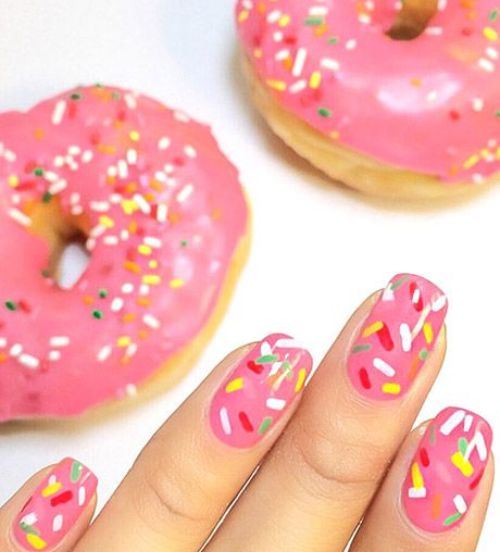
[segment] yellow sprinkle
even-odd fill
[[[143,283],[149,285],[157,285],[161,283],[161,279],[160,276],[152,274],[148,274],[143,276]]]
[[[141,269],[139,265],[131,261],[125,261],[124,266],[126,269],[132,272],[136,273],[140,273],[141,271]]]
[[[301,391],[304,385],[307,374],[307,372],[305,368],[300,368],[297,380],[295,387],[295,392],[298,393]]]
[[[363,332],[363,337],[368,337],[382,329],[384,326],[383,322],[379,321],[377,321],[366,328]]]
[[[396,395],[400,393],[401,389],[400,385],[396,383],[385,383],[382,387],[382,391],[387,394],[391,394]]]
[[[138,250],[140,254],[147,256],[151,255],[152,251],[152,249],[151,247],[144,244],[140,244],[142,245],[139,245]]]
[[[424,325],[423,330],[424,336],[427,343],[427,344],[431,344],[434,338],[434,335],[432,325],[428,322],[427,321]]]
[[[153,259],[148,264],[151,269],[157,269],[159,264],[157,260]]]
[[[480,156],[476,154],[475,154],[470,157],[464,162],[464,167],[465,169],[469,169],[473,167],[478,163],[480,162]]]
[[[8,185],[14,188],[19,184],[19,180],[17,176],[13,175],[8,177]]]
[[[101,225],[106,227],[107,228],[113,228],[115,224],[113,220],[109,217],[106,215],[102,215],[99,219],[99,221]]]
[[[170,281],[170,287],[174,289],[180,288],[184,286],[185,285],[185,281],[179,278],[177,278]]]
[[[254,57],[258,59],[261,59],[263,56],[263,50],[260,48],[256,48],[254,51]]]
[[[493,42],[497,41],[499,36],[497,32],[497,31],[490,27],[486,27],[483,31],[484,36],[489,40]]]
[[[41,538],[37,535],[33,534],[26,534],[26,539],[31,546],[36,550],[43,550],[47,547],[47,543]]]
[[[413,487],[416,489],[420,489],[424,488],[424,481],[418,463],[414,462],[412,466],[411,471],[412,475]]]
[[[269,87],[278,91],[286,91],[287,87],[286,83],[283,81],[269,79],[268,78],[267,83]]]
[[[244,382],[242,377],[234,379],[227,384],[225,389],[227,393],[232,393],[239,390],[243,388]]]
[[[134,212],[138,210],[138,207],[135,201],[131,200],[123,200],[121,203],[122,208],[125,213],[129,215],[133,214]]]
[[[247,10],[242,10],[239,14],[238,18],[238,22],[241,23],[245,22],[249,17],[249,11]]]
[[[123,347],[121,348],[128,347],[131,343],[131,338],[128,336],[122,336],[118,338],[117,343],[118,347]]]
[[[129,133],[129,136],[132,141],[137,142],[140,140],[140,136],[139,132],[138,132],[134,130]]]
[[[457,451],[451,458],[452,463],[458,468],[465,477],[470,478],[474,473],[474,469],[472,465],[469,461],[465,459],[461,452]]]
[[[315,89],[319,88],[320,84],[321,84],[322,76],[320,72],[316,71],[312,73],[309,83],[310,88]]]
[[[289,15],[282,15],[278,21],[279,26],[283,28],[284,27],[285,27],[290,24],[291,19]]]
[[[51,484],[46,487],[42,490],[42,496],[46,498],[51,496],[57,493],[62,487],[62,483],[58,482]]]

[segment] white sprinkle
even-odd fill
[[[90,150],[86,150],[83,154],[81,158],[82,162],[85,163],[89,163],[93,158],[93,152]]]
[[[495,67],[494,63],[490,60],[485,58],[480,58],[479,62],[478,63],[479,67],[488,72],[493,72],[495,71]]]
[[[226,435],[230,435],[232,433],[232,429],[231,426],[227,409],[224,407],[220,409],[219,415],[220,419],[222,428],[224,432]]]
[[[477,450],[479,457],[482,462],[486,461],[488,455],[488,451],[486,445],[483,434],[477,430],[474,436],[468,445],[467,449],[464,455],[465,460],[469,460],[475,448]]]
[[[462,495],[456,495],[453,500],[455,506],[458,512],[463,515],[467,512],[467,505]]]
[[[7,346],[7,342],[6,338],[2,337],[0,339],[0,348],[5,348]]]
[[[444,424],[440,427],[440,431],[443,435],[448,436],[461,424],[465,417],[465,411],[461,410],[457,410],[452,414]]]
[[[427,101],[431,103],[435,102],[438,98],[438,92],[434,90],[427,94]]]
[[[132,343],[127,347],[126,352],[126,356],[131,357],[129,358],[134,357],[137,352],[138,348],[138,346],[136,343]]]
[[[171,140],[167,137],[163,137],[159,140],[158,144],[158,148],[161,150],[165,150],[168,149],[171,143]]]
[[[328,13],[328,8],[325,6],[314,6],[310,8],[309,13],[310,16],[317,17],[326,16]]]
[[[62,100],[61,100],[56,103],[54,110],[52,114],[52,123],[55,125],[59,125],[62,121],[66,108],[66,101]]]
[[[299,48],[296,57],[293,68],[292,73],[294,77],[300,77],[303,71],[307,57],[307,50],[304,48]]]
[[[125,392],[127,396],[132,397],[137,395],[137,387],[133,384],[127,384],[127,386],[125,388]]]
[[[57,174],[51,171],[46,171],[44,174],[44,179],[49,182],[53,182],[57,180],[59,178]]]
[[[351,50],[355,49],[357,45],[357,41],[355,39],[351,39],[347,41],[345,46],[347,50]]]
[[[64,519],[62,514],[58,514],[53,518],[52,529],[54,533],[55,533],[59,532],[62,528]]]
[[[278,43],[282,41],[284,37],[283,33],[280,31],[276,31],[273,35],[273,40]]]
[[[469,432],[472,427],[473,421],[473,416],[469,414],[467,414],[464,421],[464,430],[467,434]]]
[[[432,298],[431,303],[431,307],[433,312],[438,312],[443,309],[446,305],[447,303],[447,297],[444,295],[440,295]]]
[[[186,123],[190,122],[191,119],[190,118],[186,113],[177,110],[177,111],[174,112],[174,117],[177,121],[181,122]]]
[[[76,192],[75,192],[71,194],[70,199],[70,204],[73,205],[77,204],[80,200],[80,194]]]
[[[18,357],[21,354],[23,349],[22,345],[18,344],[14,344],[11,348],[9,352],[10,356],[16,358],[14,357]]]
[[[16,161],[16,156],[13,152],[9,150],[5,150],[3,156],[4,154],[4,159],[9,162],[13,162],[12,163]]]
[[[281,411],[286,405],[286,401],[282,399],[273,398],[269,398],[266,402],[266,405],[269,409],[274,410]]]
[[[126,283],[122,285],[122,292],[125,294],[129,294],[133,292],[134,288],[133,284],[129,283]]]
[[[412,335],[411,330],[408,324],[407,323],[403,323],[400,327],[400,334],[401,338],[402,348],[404,352],[408,352],[411,351],[412,345]]]
[[[191,158],[195,158],[197,157],[197,153],[196,149],[192,146],[191,145],[187,145],[184,149],[184,151],[187,156]]]
[[[431,36],[441,36],[443,33],[443,28],[441,27],[427,27],[425,33]]]
[[[112,348],[110,345],[106,345],[108,346],[105,346],[98,352],[97,359],[99,362],[103,362],[107,360],[111,354],[112,352]]]
[[[63,166],[64,166],[64,158],[60,155],[59,155],[55,157],[53,163],[55,167],[59,168]]]
[[[91,201],[90,203],[90,207],[92,211],[99,212],[106,212],[109,210],[110,206],[108,202],[104,201]]]
[[[160,321],[150,314],[146,314],[143,318],[143,322],[148,326],[153,329],[158,329],[160,326]]]
[[[67,336],[55,336],[50,339],[50,346],[58,348],[59,347],[64,347],[69,345],[70,343],[70,338]]]
[[[192,184],[188,184],[177,194],[176,198],[179,203],[182,203],[187,200],[192,193],[194,189],[194,187]]]
[[[161,248],[162,244],[161,240],[158,238],[150,236],[148,236],[144,238],[144,244],[154,248]]]
[[[481,98],[474,98],[472,101],[473,106],[473,110],[476,112],[482,112],[484,108],[484,100]]]
[[[426,488],[413,488],[413,487],[409,489],[408,494],[409,498],[415,499],[419,499],[426,498],[427,494]]]
[[[114,312],[118,312],[122,309],[124,305],[124,301],[122,298],[118,297],[115,297],[111,303],[111,311]]]
[[[379,358],[375,358],[373,361],[373,366],[378,370],[388,377],[393,377],[396,373],[396,372],[392,366],[391,366],[386,362]]]
[[[103,240],[104,244],[112,246],[116,245],[119,243],[119,239],[117,236],[109,235],[108,235],[103,238]]]
[[[329,58],[323,58],[321,61],[321,67],[334,71],[338,71],[340,68],[340,63],[337,61],[333,59]]]
[[[300,80],[290,86],[289,90],[292,94],[296,94],[306,89],[307,85],[307,81],[305,80]]]
[[[136,150],[134,149],[129,149],[127,152],[127,161],[129,165],[134,165],[137,163],[138,155]]]
[[[370,24],[372,20],[370,15],[368,14],[360,14],[358,18],[359,21],[364,24]]]
[[[164,203],[160,203],[157,207],[157,221],[162,223],[167,221],[168,210],[168,206]]]
[[[24,525],[31,526],[35,525],[38,521],[38,517],[36,513],[33,512],[26,515],[21,519],[21,523]]]
[[[81,152],[81,151],[80,147],[76,145],[73,145],[69,147],[68,150],[69,155],[74,156],[78,156]]]
[[[276,61],[283,61],[289,58],[290,56],[290,51],[287,49],[281,49],[276,53],[275,58]]]
[[[394,291],[391,284],[389,284],[384,290],[382,297],[382,301],[385,302],[394,301],[395,295],[394,296]]]
[[[490,47],[486,49],[486,52],[489,57],[494,60],[496,60],[499,58],[499,54],[497,50],[495,48],[491,47]]]
[[[123,179],[127,178],[128,174],[128,168],[127,164],[124,160],[120,160],[119,162],[118,160],[118,173],[119,177]]]
[[[19,362],[26,367],[31,369],[35,369],[39,367],[40,363],[39,359],[31,355],[27,354],[21,354],[19,357]]]
[[[139,295],[144,296],[148,295],[150,292],[150,286],[146,284],[142,284],[139,289]]]
[[[123,229],[120,233],[120,238],[122,241],[126,241],[128,240],[130,236],[129,232],[125,229]]]
[[[274,10],[269,14],[267,18],[267,22],[272,24],[277,22],[280,18],[282,14],[282,12],[278,10]]]
[[[8,212],[9,216],[14,220],[24,226],[30,226],[32,222],[30,218],[26,215],[17,209],[13,208],[11,208]]]
[[[55,195],[56,195],[61,192],[65,189],[67,188],[67,181],[62,179],[58,181],[53,183],[49,188],[49,190],[50,194]]]
[[[133,94],[129,93],[126,93],[124,97],[126,103],[129,108],[133,110],[137,108],[137,100]]]
[[[138,194],[133,195],[133,200],[144,214],[150,214],[151,212],[151,206],[142,195]]]
[[[61,358],[61,352],[57,350],[52,350],[51,352],[50,350],[48,357],[50,361],[55,362],[60,360]]]
[[[75,206],[74,205],[71,209],[71,213],[74,215],[79,215],[83,213],[83,207],[79,205]]]
[[[170,163],[169,163],[165,165],[163,170],[166,175],[170,175],[174,173],[175,169],[174,165]]]
[[[117,176],[118,172],[116,167],[112,165],[113,166],[108,167],[107,172],[107,174],[108,176],[113,178]]]
[[[78,505],[81,507],[85,504],[86,500],[86,490],[84,486],[80,486],[78,492]]]

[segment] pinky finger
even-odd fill
[[[89,525],[95,509],[96,499],[97,478],[89,469],[75,459],[67,458],[56,465],[42,470],[32,477],[0,510],[0,551],[5,552],[37,551],[52,552],[66,552],[72,550]]]

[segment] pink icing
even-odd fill
[[[40,104],[27,113],[10,112],[0,115],[0,249],[3,258],[0,285],[0,420],[23,417],[76,415],[103,401],[135,392],[135,387],[190,341],[202,329],[213,311],[235,250],[247,227],[247,208],[235,167],[223,156],[209,129],[147,97],[116,88],[80,87]],[[66,217],[83,215],[90,228],[85,247],[92,253],[89,267],[71,290],[62,290],[54,280],[41,276],[48,263],[49,245],[30,231],[32,207],[43,201],[58,201]]]
[[[393,0],[374,2],[347,0],[277,0],[273,1],[239,0],[236,7],[239,32],[247,54],[258,74],[283,106],[321,132],[344,145],[392,165],[439,177],[444,182],[468,181],[478,183],[500,170],[500,80],[498,76],[500,23],[498,3],[492,0],[468,3],[440,1],[439,10],[420,37],[409,41],[395,41],[386,34],[396,20],[398,3]]]

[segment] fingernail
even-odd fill
[[[444,532],[455,527],[462,522],[475,497],[490,454],[492,439],[492,430],[488,423],[481,417],[471,412],[456,408],[447,408],[440,413],[429,426],[420,444],[403,487],[403,500],[407,516],[417,527],[432,533]]]
[[[91,471],[79,462],[70,458],[66,458],[55,467],[37,488],[15,520],[13,528],[14,537],[23,548],[30,551],[37,550],[49,550],[55,548],[64,538],[76,522],[95,493],[97,485],[97,478]]]
[[[225,443],[238,448],[248,448],[261,441],[273,425],[279,420],[293,400],[302,390],[312,367],[312,358],[308,351],[297,346],[293,339],[284,334],[273,334],[254,347],[237,366],[216,393],[211,406],[210,417],[211,426],[216,436]]]
[[[421,277],[407,274],[399,274],[392,279],[371,311],[354,343],[348,359],[348,373],[355,388],[363,395],[376,400],[389,400],[403,396],[409,390],[435,344],[443,325],[447,310],[447,299],[443,292],[431,282]]]

